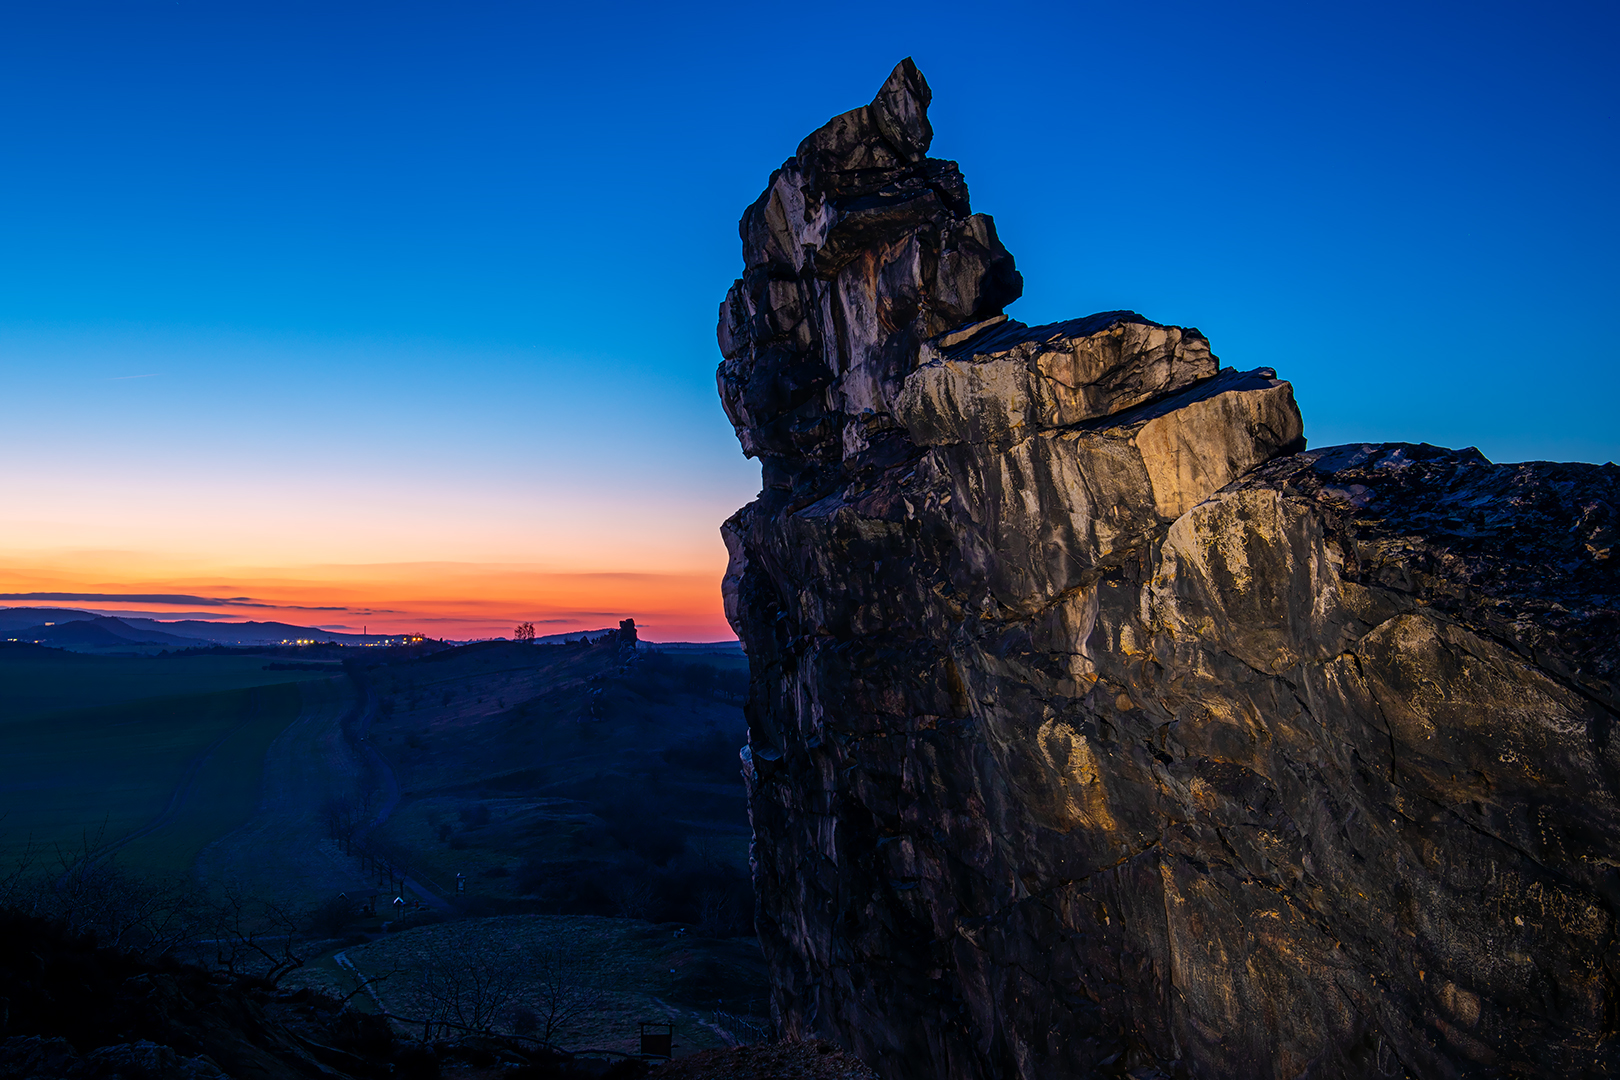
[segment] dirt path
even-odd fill
[[[353,839],[357,843],[386,821],[400,801],[399,785],[389,765],[365,739],[375,715],[377,701],[371,689],[344,676],[300,684],[305,706],[297,719],[272,743],[266,756],[259,804],[248,823],[210,845],[200,854],[194,870],[202,881],[217,884],[232,881],[260,897],[298,908],[310,907],[343,891],[355,895],[377,888],[376,883],[329,835],[324,809],[331,798],[348,798],[376,810]],[[447,900],[414,878],[406,878],[405,888],[433,909],[446,913],[453,911]],[[379,910],[389,901],[378,897]]]
[[[299,684],[304,706],[298,718],[275,739],[266,755],[259,805],[247,823],[203,849],[194,867],[199,878],[210,883],[234,882],[262,897],[301,907],[320,902],[339,892],[354,892],[372,888],[356,861],[344,855],[328,834],[324,809],[330,797],[365,798],[366,763],[343,736],[344,717],[364,705],[346,676]]]
[[[356,836],[356,842],[360,842],[385,823],[399,805],[401,794],[397,778],[391,766],[369,741],[369,732],[377,714],[377,700],[375,692],[369,683],[362,683],[363,693],[359,715],[352,727],[354,734],[352,745],[364,757],[372,772],[372,777],[380,791],[380,800],[376,814]],[[404,890],[414,895],[429,907],[443,914],[450,914],[455,910],[450,902],[436,890],[424,884],[416,876],[408,876],[403,879]]]

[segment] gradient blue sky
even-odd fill
[[[1620,458],[1617,363],[1616,10],[1612,5],[683,5],[130,3],[9,5],[0,11],[0,587],[253,594],[274,579],[286,604],[342,581],[392,582],[344,594],[356,613],[411,604],[411,573],[458,575],[491,627],[536,614],[598,625],[601,612],[554,583],[629,572],[682,580],[679,596],[702,596],[724,561],[714,527],[758,488],[713,394],[715,308],[740,265],[736,218],[802,136],[833,114],[866,102],[897,59],[912,54],[934,88],[935,155],[960,161],[977,209],[992,213],[1028,284],[1011,314],[1031,324],[1119,307],[1204,330],[1227,365],[1271,365],[1294,383],[1312,445],[1393,438],[1479,447],[1494,460]],[[682,600],[657,615],[670,636],[723,634],[717,602]],[[553,582],[496,603],[512,574]],[[600,608],[636,615],[634,590]]]

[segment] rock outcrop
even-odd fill
[[[828,1038],[855,1051],[887,1077],[1604,1075],[1620,1065],[1616,917],[1620,902],[1620,747],[1614,739],[1620,632],[1615,465],[1491,464],[1477,453],[1398,443],[1306,451],[1291,388],[1270,370],[1222,370],[1203,335],[1119,311],[1033,328],[1002,314],[1023,285],[988,216],[973,213],[956,164],[929,158],[928,85],[907,60],[868,106],[837,117],[804,141],[741,220],[745,270],[721,306],[719,392],[745,450],[763,461],[762,495],[727,522],[726,606],[753,668],[745,765],[755,837],[756,924],[773,970],[778,1018],[788,1034]]]
[[[68,931],[65,925],[0,908],[0,1080],[301,1080],[412,1074],[389,1061],[392,1035],[382,1021],[341,1012],[337,1003],[246,988],[170,960],[152,961],[97,945]],[[354,1039],[356,1019],[382,1026],[383,1052],[363,1056],[366,1046]]]

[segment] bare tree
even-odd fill
[[[215,964],[234,978],[260,981],[274,987],[290,972],[303,966],[307,958],[299,940],[303,922],[287,907],[277,902],[251,897],[238,884],[228,883],[213,909],[211,927]]]
[[[720,839],[710,835],[698,835],[688,839],[687,846],[705,870],[715,870],[724,867],[723,848]]]
[[[43,853],[41,848],[31,838],[15,858],[10,868],[0,874],[0,908],[25,909],[30,905],[30,898],[37,885],[37,866]]]
[[[428,1012],[424,1019],[424,1039],[430,1039],[434,1028],[456,1030],[469,1034],[492,1034],[498,1020],[508,1016],[520,997],[525,977],[521,965],[477,954],[440,947],[434,951],[420,973],[418,986]]]
[[[410,874],[404,851],[399,846],[369,834],[355,843],[354,847],[366,861],[367,866],[376,876],[380,883],[386,883],[387,891],[395,895],[403,894],[406,880]]]
[[[732,930],[735,924],[733,905],[730,895],[726,891],[709,889],[702,892],[699,897],[699,912],[698,933],[704,936],[713,938],[725,936]]]
[[[348,796],[332,795],[326,800],[323,807],[329,837],[340,843],[345,854],[351,854],[354,838],[365,818],[365,810],[356,800]]]
[[[0,876],[0,907],[59,922],[70,933],[91,937],[101,946],[155,959],[185,948],[190,949],[221,925],[220,913],[193,883],[183,877],[142,874],[129,870],[118,862],[116,844],[106,843],[106,824],[93,835],[86,830],[77,849],[56,848],[54,863],[44,857],[43,847],[30,841]]]
[[[602,1003],[602,993],[590,984],[589,975],[578,952],[565,950],[558,945],[537,950],[530,958],[533,983],[531,1006],[535,1015],[535,1030],[540,1043],[549,1048],[556,1048],[558,1038],[571,1028],[581,1019],[597,1011]]]
[[[584,1017],[598,1011],[603,995],[589,984],[589,973],[577,954],[558,947],[542,949],[532,954],[497,956],[475,954],[444,945],[433,951],[418,977],[418,992],[425,1011],[421,1019],[424,1042],[438,1033],[457,1032],[467,1035],[491,1035],[500,1027],[552,1049]]]
[[[195,934],[203,919],[203,905],[196,887],[183,879],[136,875],[120,866],[98,836],[93,841],[87,832],[78,851],[57,851],[57,872],[38,875],[30,884],[21,878],[11,886],[19,896],[27,895],[29,912],[62,922],[70,932],[93,936],[100,945],[155,958],[166,954]]]
[[[655,891],[652,883],[644,878],[628,878],[620,881],[611,891],[611,898],[618,916],[627,919],[645,919],[651,911],[655,897]]]

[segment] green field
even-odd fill
[[[313,672],[265,672],[261,658],[199,657],[180,660],[35,656],[26,663],[0,663],[7,709],[0,726],[0,866],[9,865],[29,844],[55,862],[57,853],[122,842],[118,859],[132,869],[184,872],[205,845],[246,821],[256,804],[265,748],[299,715],[303,702],[299,687],[287,680],[321,678]],[[47,709],[52,701],[95,706]],[[174,694],[174,687],[205,691]],[[249,679],[268,685],[242,686]],[[167,697],[150,694],[168,688]]]
[[[163,657],[106,657],[35,648],[0,648],[0,726],[50,713],[120,704],[142,699],[206,693],[320,678],[319,672],[264,670],[273,657],[210,655]],[[334,664],[333,674],[342,673]]]

